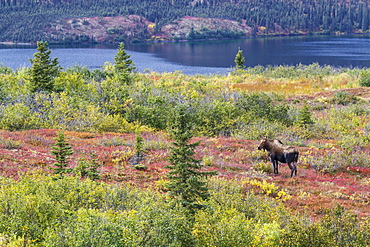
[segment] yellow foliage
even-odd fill
[[[254,237],[252,244],[252,246],[256,246],[260,247],[264,246],[269,247],[279,246],[278,241],[280,237],[284,231],[280,228],[279,224],[275,221],[271,222],[273,223],[267,223],[259,224],[255,227],[255,231],[253,235]]]
[[[159,189],[164,191],[167,190],[167,185],[168,185],[170,181],[166,179],[161,179],[155,182],[156,183],[156,187]]]
[[[13,247],[24,247],[26,242],[24,238],[20,237],[12,238],[8,236],[1,234],[0,235],[0,246]],[[30,242],[29,240],[28,242]]]
[[[277,186],[273,183],[269,183],[265,180],[259,181],[261,180],[253,179],[245,179],[243,182],[243,184],[248,184],[252,186],[252,187],[261,191],[261,193],[271,197],[274,197],[283,201],[289,200],[292,197],[284,190],[280,190],[278,186]]]
[[[118,165],[127,165],[128,161],[134,154],[135,153],[134,150],[128,149],[123,151],[118,150],[113,152],[112,155],[113,156],[112,161],[113,162]]]
[[[156,25],[155,23],[150,23],[148,26],[148,28],[150,28],[154,29]]]
[[[212,166],[214,158],[214,156],[204,156],[202,161],[203,161],[204,166]]]
[[[271,173],[272,171],[271,163],[266,163],[261,162],[253,164],[253,166],[254,170],[263,172],[267,173]]]

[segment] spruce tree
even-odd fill
[[[306,102],[303,107],[302,107],[298,113],[297,122],[298,126],[302,127],[306,127],[310,125],[314,124],[314,122],[312,118],[312,115],[309,109],[309,107]]]
[[[51,51],[48,47],[48,42],[37,42],[37,51],[34,55],[34,59],[29,59],[32,65],[31,72],[31,92],[41,91],[45,91],[52,92],[54,89],[54,79],[59,73],[61,69],[57,58],[51,59],[50,56]]]
[[[116,73],[118,73],[119,79],[127,83],[128,81],[129,83],[129,77],[128,75],[133,72],[136,68],[135,65],[131,59],[131,55],[128,55],[124,47],[124,43],[120,43],[118,48],[118,52],[114,58],[115,63],[114,64],[114,68]]]
[[[144,159],[145,157],[146,151],[144,148],[144,139],[141,134],[142,133],[138,133],[136,136],[134,146],[134,153],[133,157],[130,158],[129,163],[136,169],[143,170],[147,169],[146,165],[145,165],[141,163]]]
[[[244,58],[242,50],[240,50],[240,47],[237,53],[234,62],[235,60],[236,68],[237,70],[241,70],[245,69],[245,64],[244,66],[245,60],[245,58]]]
[[[206,176],[216,174],[213,172],[201,172],[202,165],[200,160],[194,158],[195,153],[195,149],[199,144],[199,142],[189,143],[191,138],[192,139],[190,118],[189,114],[184,107],[180,107],[177,112],[171,132],[174,139],[173,147],[171,149],[171,153],[169,159],[171,165],[165,166],[170,169],[170,170],[167,176],[170,181],[167,187],[171,196],[177,199],[181,204],[192,212],[203,207],[203,205],[197,202],[200,199],[207,200],[210,196],[204,180]]]
[[[71,146],[66,142],[65,137],[63,132],[58,132],[57,137],[55,138],[56,144],[55,142],[55,146],[52,147],[51,155],[52,153],[55,157],[56,161],[53,166],[56,166],[51,169],[54,170],[54,174],[59,174],[61,177],[65,174],[69,173],[73,170],[70,168],[68,168],[69,162],[68,156],[72,155],[73,154],[73,150]]]
[[[95,180],[100,179],[100,176],[99,167],[103,165],[97,161],[99,160],[95,158],[96,154],[97,153],[93,152],[91,161],[82,158],[78,160],[76,168],[74,169],[74,173],[84,178],[90,178],[91,180]]]

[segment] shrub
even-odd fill
[[[69,219],[63,219],[55,227],[47,229],[45,233],[45,242],[46,246],[125,246],[122,241],[123,237],[123,233],[122,226],[115,215],[109,212],[100,212],[99,210],[93,209],[81,208],[74,213],[74,217]]]
[[[148,150],[156,150],[154,149],[168,150],[170,147],[170,143],[167,141],[163,139],[157,139],[159,140],[152,139],[148,139],[150,140],[146,140],[146,142],[144,144],[144,148]]]
[[[261,162],[253,164],[253,169],[257,171],[260,171],[266,173],[272,173],[272,168],[271,163],[266,163]]]
[[[9,74],[13,73],[13,70],[9,67],[5,66],[1,64],[0,65],[0,74]]]
[[[296,124],[301,127],[306,127],[306,126],[314,124],[314,122],[312,118],[312,115],[307,104],[304,104],[304,105],[300,110],[297,117]]]
[[[133,150],[129,148],[125,148],[124,150],[118,150],[113,152],[111,156],[112,156],[112,162],[120,166],[124,166],[128,164],[129,164],[129,162],[130,158],[134,155],[134,151]]]
[[[257,93],[245,94],[244,92],[238,100],[236,104],[239,108],[243,109],[251,115],[253,119],[259,118],[260,119],[266,119],[273,122],[276,121],[286,124],[290,123],[288,112],[289,107],[283,103],[278,103],[278,96],[274,95],[271,96],[265,93]]]
[[[279,246],[285,247],[298,246],[306,247],[317,246],[334,246],[333,241],[328,235],[327,230],[319,223],[313,223],[308,219],[304,219],[296,217],[293,217],[286,226],[285,230],[282,234],[279,240]]]
[[[362,71],[361,69],[359,81],[359,85],[363,87],[369,87],[370,85],[370,69],[363,69]]]
[[[333,97],[330,101],[330,103],[335,104],[345,105],[345,106],[350,104],[354,104],[358,102],[359,100],[359,98],[358,98],[352,94],[348,93],[345,91],[340,91],[336,93],[335,93]]]
[[[266,161],[269,160],[268,156],[266,151],[262,150],[257,150],[250,152],[248,155],[248,157],[254,160],[258,161],[262,161],[262,160]]]
[[[12,237],[25,239],[24,244],[39,243],[43,243],[45,239],[47,243],[55,242],[55,246],[59,246],[60,241],[72,239],[72,242],[68,242],[67,246],[76,246],[72,244],[74,240],[78,239],[81,232],[72,233],[73,228],[82,230],[83,226],[88,227],[93,231],[96,229],[96,234],[100,232],[104,233],[104,227],[106,230],[105,234],[110,234],[107,226],[111,225],[112,219],[107,216],[118,217],[119,214],[112,215],[112,212],[125,209],[130,210],[138,205],[135,197],[139,195],[132,188],[111,186],[103,184],[97,184],[88,179],[83,181],[73,177],[66,177],[63,179],[57,179],[53,176],[34,175],[30,176],[22,176],[19,181],[2,178],[0,178],[0,232]],[[82,213],[90,211],[91,218],[85,213],[86,218],[80,217]],[[91,226],[88,222],[100,222],[100,224]],[[96,209],[102,209],[101,214],[97,210],[95,216],[92,212]],[[88,241],[99,241],[102,239],[96,236],[96,240],[92,239]],[[118,242],[118,238],[112,238],[109,240]],[[99,214],[102,221],[95,220]],[[67,231],[59,231],[59,226]],[[119,227],[122,231],[123,224]],[[81,219],[79,223],[75,220]],[[146,195],[147,200],[150,196]],[[103,225],[105,221],[107,225]],[[87,234],[86,230],[83,234]]]
[[[219,135],[230,136],[232,133],[238,120],[238,114],[240,117],[240,113],[236,107],[230,102],[223,102],[219,100],[214,100],[213,102],[206,105],[199,111],[196,117],[196,131],[201,135],[214,136]]]
[[[348,154],[344,153],[336,152],[328,152],[321,156],[317,156],[313,157],[309,156],[307,158],[308,163],[311,167],[317,171],[324,173],[335,173],[342,170],[347,166],[348,158]]]
[[[192,231],[194,236],[196,239],[196,246],[228,246],[232,247],[243,246],[252,246],[253,236],[253,232],[255,228],[255,223],[253,219],[249,219],[245,217],[244,213],[234,208],[224,210],[220,208],[217,208],[212,211],[201,211],[197,213],[194,226]]]
[[[328,235],[332,239],[335,246],[367,246],[370,242],[369,235],[362,233],[362,230],[359,224],[359,219],[354,213],[346,211],[342,206],[338,205],[333,208],[329,214],[323,219],[321,223],[326,230]]]
[[[286,125],[279,122],[270,122],[266,120],[258,118],[252,121],[251,120],[248,124],[246,123],[239,123],[237,128],[234,132],[233,136],[237,136],[238,137],[247,139],[254,140],[260,139],[260,136],[267,136],[271,138],[273,138],[280,135],[286,131],[288,131],[288,127]]]
[[[291,197],[285,190],[281,189],[273,183],[269,183],[265,180],[259,181],[261,180],[254,179],[250,180],[248,179],[243,181],[243,183],[252,186],[252,193],[259,193],[272,197],[280,199],[284,201],[290,199]]]
[[[337,207],[326,213],[321,220],[313,221],[307,217],[290,213],[271,195],[281,192],[275,184],[254,180],[250,180],[255,188],[271,192],[268,197],[247,193],[239,180],[211,178],[208,184],[209,191],[212,195],[208,201],[203,201],[207,207],[195,213],[193,218],[188,216],[188,211],[180,205],[168,200],[167,195],[152,190],[135,188],[127,184],[113,185],[93,182],[89,179],[81,180],[75,176],[56,180],[54,176],[36,175],[24,175],[17,180],[0,178],[0,244],[10,246],[19,244],[27,246],[144,246],[275,246],[368,246],[370,239],[370,227],[368,219],[361,221],[357,216],[341,207]],[[165,186],[166,182],[162,180],[159,184]]]
[[[22,146],[20,142],[21,141],[16,141],[10,138],[8,138],[0,137],[0,146],[2,146],[2,148],[7,149],[20,149]]]
[[[104,136],[103,138],[99,139],[98,144],[99,145],[110,147],[111,146],[130,146],[126,140],[122,138],[117,136],[109,137]]]
[[[0,104],[0,129],[11,130],[11,131],[27,129],[38,128],[39,124],[39,120],[37,115],[32,112],[29,107],[22,103],[17,103],[15,104],[10,104],[6,106]]]

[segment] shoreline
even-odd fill
[[[10,45],[8,46],[17,45],[28,45],[30,46],[35,44],[28,42],[30,43],[26,42],[0,42],[0,45]]]
[[[188,40],[184,39],[178,40],[148,40],[136,42],[122,42],[125,43],[133,44],[138,43],[165,43],[188,42],[201,42],[206,41],[229,40],[245,39],[258,38],[280,37],[299,36],[320,36],[324,35],[333,36],[358,35],[370,35],[370,33],[358,33],[331,33],[330,34],[326,33],[292,33],[286,34],[288,33],[283,33],[260,35],[255,35],[243,36],[236,38],[222,38],[196,39]],[[49,45],[89,45],[98,44],[96,45],[103,44],[118,44],[121,42],[102,41],[104,42],[85,42],[77,43],[49,42]],[[0,40],[0,45],[15,46],[19,45],[23,46],[32,46],[36,45],[36,42],[13,42],[9,41],[1,42]]]

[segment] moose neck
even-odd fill
[[[274,142],[270,140],[266,140],[264,147],[267,151],[270,151],[274,145],[273,143]]]

